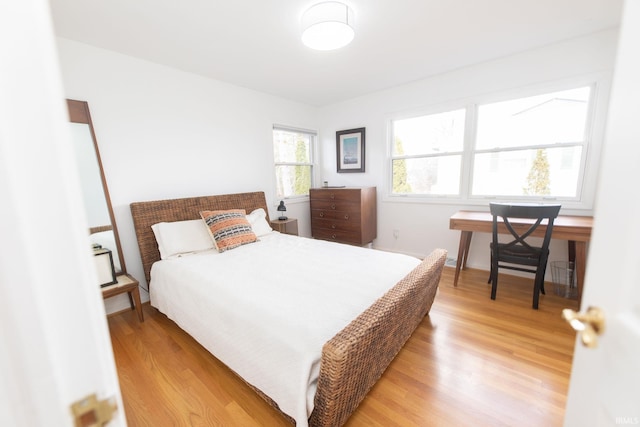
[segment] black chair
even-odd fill
[[[492,284],[491,299],[495,301],[496,295],[499,268],[503,268],[527,272],[535,274],[533,296],[533,308],[537,310],[540,292],[544,293],[544,280],[554,219],[558,216],[561,206],[553,205],[490,203],[490,211],[493,217],[491,252],[491,271],[489,280]],[[533,246],[528,243],[529,238],[544,221],[546,228],[541,246]],[[503,222],[510,235],[511,241],[507,242],[498,242],[498,230]],[[530,221],[514,221],[514,219],[524,219]]]

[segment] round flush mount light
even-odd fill
[[[334,50],[348,45],[353,39],[355,34],[353,26],[354,17],[353,10],[345,4],[337,1],[327,1],[316,4],[305,11],[302,17],[302,42],[308,47],[318,50]]]

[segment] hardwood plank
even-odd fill
[[[541,296],[539,310],[531,309],[532,279],[500,274],[497,300],[491,301],[486,271],[468,269],[461,271],[457,288],[452,287],[454,270],[446,267],[433,308],[348,422],[347,427],[374,426],[443,426],[458,425],[495,426],[561,426],[563,420],[575,339],[574,333],[561,318],[562,307],[578,308],[578,302],[553,295],[552,284],[547,284],[547,295]],[[288,426],[287,421],[267,404],[237,376],[157,310],[145,303],[145,323],[139,323],[133,310],[108,317],[128,425],[133,426]]]

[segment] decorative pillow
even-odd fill
[[[266,220],[266,213],[264,209],[260,208],[253,211],[247,215],[247,219],[249,222],[254,233],[259,237],[266,235],[273,232],[272,228]]]
[[[213,249],[214,245],[210,237],[206,227],[201,220],[193,220],[170,222],[164,222],[155,224],[151,227],[155,235],[161,257],[161,259],[171,259],[186,255]]]
[[[256,235],[252,230],[250,223],[247,219],[245,210],[233,209],[234,210],[214,211],[201,211],[200,214],[208,228],[210,234],[219,253],[246,244],[252,243],[258,240]]]

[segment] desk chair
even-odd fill
[[[527,272],[535,274],[532,308],[538,309],[539,293],[544,293],[544,280],[554,219],[558,216],[561,206],[557,205],[514,204],[496,203],[490,203],[490,211],[493,217],[491,252],[491,264],[490,281],[492,285],[491,299],[495,301],[498,278],[498,269],[503,268]],[[533,246],[528,243],[528,238],[541,224],[546,219],[546,230],[541,246]],[[511,236],[512,240],[508,242],[498,242],[498,230],[500,223],[497,217],[501,217],[504,224]],[[513,221],[513,219],[527,219],[530,221]]]

